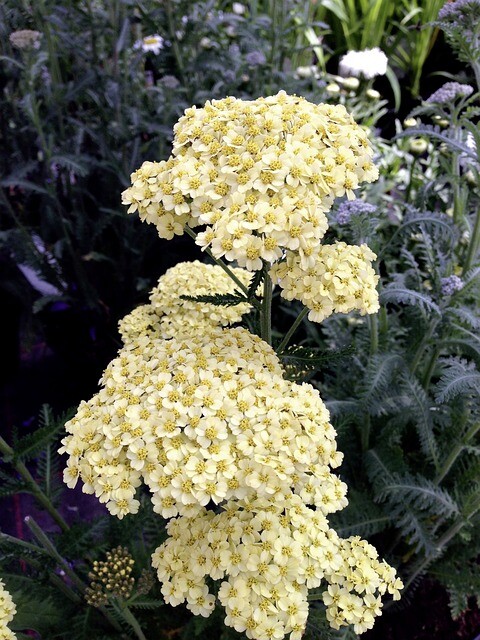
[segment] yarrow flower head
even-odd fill
[[[441,288],[443,296],[452,296],[455,292],[459,291],[463,288],[464,284],[461,278],[455,275],[450,276],[441,279]]]
[[[119,331],[125,344],[141,336],[154,336],[160,338],[171,338],[181,334],[190,335],[192,331],[205,331],[216,326],[224,326],[241,322],[242,316],[250,310],[250,305],[245,303],[229,306],[220,306],[209,303],[197,302],[184,299],[181,295],[194,297],[219,294],[234,294],[237,287],[231,278],[218,266],[204,264],[198,261],[178,263],[159,278],[157,286],[150,293],[150,304],[139,306],[119,322]],[[251,278],[251,273],[243,269],[233,267],[232,272],[243,285],[248,286]]]
[[[233,261],[250,271],[262,269],[264,262],[272,264],[281,258],[286,248],[308,257],[318,248],[328,226],[325,212],[331,208],[334,198],[345,195],[353,200],[355,190],[362,181],[372,182],[379,174],[372,161],[373,153],[364,130],[356,124],[343,106],[315,105],[301,98],[281,92],[275,96],[249,101],[232,98],[209,102],[201,109],[189,108],[176,125],[172,156],[168,161],[144,163],[132,176],[132,186],[123,193],[123,203],[129,205],[129,212],[137,211],[142,219],[156,225],[160,237],[171,239],[176,234],[183,234],[185,226],[195,227],[207,225],[195,241],[202,247],[209,247],[215,257]]]
[[[38,31],[32,30],[21,30],[13,32],[9,35],[9,40],[12,46],[16,48],[21,50],[32,49],[39,49],[41,44],[42,33]]]
[[[345,201],[340,204],[337,211],[336,218],[337,223],[342,226],[348,224],[352,217],[363,215],[371,215],[375,214],[377,210],[376,206],[359,199],[351,201]]]
[[[426,103],[449,104],[456,100],[456,99],[470,96],[474,91],[473,87],[467,84],[463,84],[456,82],[447,82],[425,100]]]
[[[346,77],[350,76],[357,77],[363,77],[367,79],[371,79],[377,76],[384,75],[387,73],[388,59],[384,52],[377,47],[360,51],[350,51],[341,57],[339,65],[339,75]]]
[[[321,322],[333,313],[347,313],[356,309],[363,315],[377,312],[379,308],[378,293],[376,288],[379,279],[370,263],[377,257],[365,244],[360,246],[348,245],[343,242],[337,242],[331,245],[321,245],[315,264],[307,269],[303,268],[300,259],[294,254],[289,252],[285,261],[273,266],[270,272],[273,281],[279,284],[282,289],[281,296],[288,300],[299,299],[310,311],[307,317],[312,321]]]
[[[16,612],[16,607],[11,597],[10,593],[6,590],[4,582],[0,578],[0,640],[16,640],[16,635],[8,628],[8,624],[13,620]]]
[[[145,37],[140,40],[136,41],[134,45],[134,49],[140,49],[146,53],[152,53],[157,56],[164,47],[165,43],[164,38],[158,34],[154,34]]]

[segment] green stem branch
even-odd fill
[[[231,278],[242,292],[246,295],[248,294],[248,287],[244,285],[228,266],[221,260],[217,258],[213,255],[211,251],[208,247],[204,247],[203,249],[207,254],[214,262],[218,266]],[[186,226],[185,231],[190,237],[196,240],[197,235],[190,227]],[[254,299],[250,301],[258,310],[262,310],[262,305],[258,300]]]
[[[35,498],[41,504],[63,531],[68,531],[69,527],[61,515],[54,506],[49,498],[41,489],[23,462],[15,460],[14,451],[0,435],[0,453],[1,453],[11,459],[11,464],[24,480]]]
[[[288,331],[280,344],[277,349],[277,354],[281,355],[285,349],[294,333],[302,322],[309,312],[309,309],[306,307],[304,307]]]
[[[474,437],[480,430],[480,422],[473,424],[462,439],[462,441],[457,443],[446,459],[435,480],[435,484],[440,484],[445,477],[449,472],[451,468],[465,447]]]
[[[477,210],[475,221],[466,256],[465,261],[462,272],[464,274],[470,270],[472,266],[479,248],[480,242],[480,206]]]

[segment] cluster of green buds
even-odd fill
[[[106,553],[107,561],[94,561],[92,570],[89,574],[90,583],[85,592],[86,601],[92,606],[99,607],[106,604],[111,597],[121,597],[127,599],[132,595],[135,579],[132,574],[135,561],[126,547],[119,546]],[[147,582],[144,577],[143,582]]]

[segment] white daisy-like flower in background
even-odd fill
[[[154,55],[158,55],[163,48],[165,43],[164,39],[158,34],[154,34],[145,37],[135,42],[134,49],[142,49],[142,51],[146,53],[149,52],[153,53]]]
[[[387,70],[388,59],[384,52],[377,47],[360,51],[350,51],[341,58],[339,64],[339,75],[346,77],[350,76],[357,77],[361,76],[367,79],[371,79],[377,76],[385,75]]]

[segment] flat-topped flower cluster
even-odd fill
[[[0,577],[0,640],[16,640],[16,636],[12,630],[8,628],[8,624],[13,620],[16,612],[16,607],[9,592],[6,590],[5,585]]]
[[[185,226],[208,225],[196,238],[201,247],[209,246],[215,257],[233,261],[252,271],[261,269],[264,262],[272,264],[281,258],[285,250],[297,252],[308,263],[328,228],[325,212],[331,208],[334,198],[346,195],[351,198],[361,182],[373,182],[378,175],[366,133],[353,119],[343,106],[315,105],[302,98],[281,93],[275,96],[249,101],[232,98],[209,102],[201,109],[189,108],[176,125],[172,156],[168,161],[144,163],[132,176],[132,186],[123,193],[123,202],[129,205],[129,212],[137,211],[142,219],[156,225],[160,237],[171,239],[174,234],[182,234]]]

